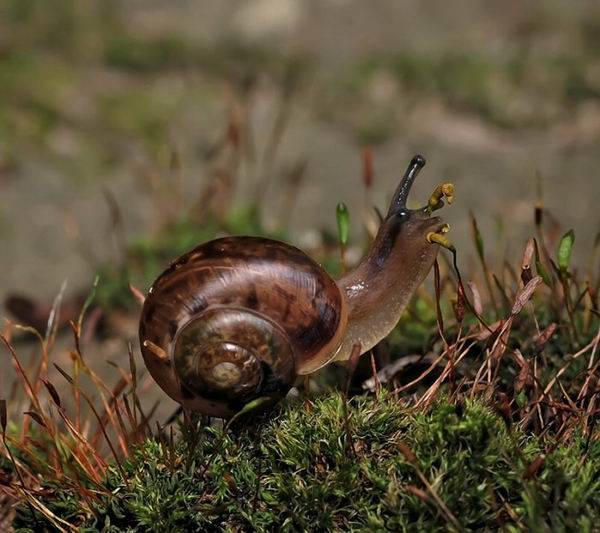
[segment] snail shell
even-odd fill
[[[226,237],[203,244],[179,258],[157,279],[144,303],[139,332],[143,357],[152,376],[165,391],[185,408],[216,416],[228,416],[240,410],[248,402],[261,396],[283,397],[291,387],[298,376],[311,373],[324,365],[334,357],[346,327],[348,311],[346,298],[335,282],[318,264],[299,249],[279,241],[254,237]]]

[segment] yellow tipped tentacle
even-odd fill
[[[427,240],[428,242],[437,244],[451,251],[455,251],[455,248],[451,241],[445,235],[449,230],[450,228],[448,224],[446,224],[437,232],[431,232],[427,234]]]
[[[444,205],[443,199],[445,198],[451,205],[454,199],[455,189],[453,184],[449,182],[445,182],[440,184],[435,188],[430,197],[427,208],[431,212],[439,209],[443,207]]]

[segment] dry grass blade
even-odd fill
[[[7,423],[7,411],[6,400],[4,399],[0,399],[0,427],[2,430],[3,436],[6,431]]]
[[[145,431],[140,433],[143,439],[149,438],[152,436],[152,432],[150,424],[150,419],[160,403],[160,400],[156,400],[150,411],[147,416],[143,410],[141,403],[137,394],[133,394],[133,400],[135,408],[139,411],[141,419],[138,426],[138,430],[145,429]]]
[[[434,262],[434,278],[435,298],[436,320],[437,320],[438,332],[447,349],[448,343],[444,335],[444,324],[443,317],[440,304],[441,300],[441,292],[440,273],[439,264],[436,257],[436,259]]]
[[[413,387],[419,383],[437,367],[443,359],[447,358],[448,355],[447,350],[444,350],[418,377],[406,384],[396,388],[392,392],[392,394],[396,395],[409,389]]]
[[[76,324],[72,324],[73,329],[76,334],[76,347],[78,352],[81,352],[79,345],[79,339],[81,335],[83,322],[86,314],[88,310],[92,304],[96,296],[97,289],[99,282],[99,276],[95,276],[92,287],[82,307]]]
[[[72,422],[61,409],[59,413],[67,428],[73,437],[83,448],[71,449],[72,455],[88,475],[90,480],[98,484],[102,480],[99,472],[103,473],[107,470],[108,465],[100,455],[97,448],[93,447],[90,443],[82,434],[78,432]],[[93,459],[97,466],[97,469],[93,467],[88,459]]]
[[[369,350],[370,357],[370,361],[372,374],[372,378],[374,383],[376,397],[380,396],[382,386],[378,374],[377,367],[373,350]]]
[[[132,344],[128,342],[128,358],[130,367],[132,387],[132,391],[135,396],[137,387],[137,371],[133,351]]]
[[[471,311],[479,323],[486,329],[491,333],[493,333],[489,326],[480,313],[479,314],[467,297],[464,287],[460,270],[458,266],[456,249],[451,250],[452,256],[452,264],[455,273],[457,277],[457,293],[459,297],[467,308]]]
[[[524,389],[527,386],[531,386],[533,383],[533,373],[531,368],[529,364],[522,354],[518,348],[513,351],[513,356],[518,365],[520,369],[519,373],[515,381],[514,388],[515,392],[517,393]]]
[[[111,409],[109,402],[113,395],[108,387],[104,382],[87,364],[83,358],[80,350],[79,335],[81,330],[79,325],[73,328],[76,347],[76,351],[72,354],[74,365],[74,373],[73,384],[77,410],[77,427],[80,428],[79,422],[80,410],[79,405],[81,393],[81,389],[79,381],[79,374],[80,368],[90,378],[96,389],[99,394],[104,410],[104,414],[115,431],[121,450],[127,454],[127,447],[125,443],[126,437],[120,433],[117,421]],[[106,423],[103,416],[100,423],[103,428]],[[79,319],[83,321],[83,314]]]
[[[468,353],[473,344],[465,345],[466,344],[463,340],[460,345],[451,347],[457,354],[458,351],[458,356],[450,358],[446,364],[441,374],[431,386],[427,390],[415,403],[415,407],[428,406],[434,400],[437,393],[442,384],[454,371],[456,367]],[[448,354],[443,354],[445,358]]]
[[[46,350],[50,351],[55,341],[55,340],[59,325],[60,311],[62,303],[67,286],[67,280],[64,280],[58,294],[54,300],[49,316],[44,341],[44,343]]]
[[[530,407],[532,408],[523,420],[523,424],[526,425],[532,417],[534,412],[533,408],[542,402],[547,397],[559,378],[563,375],[573,362],[591,349],[592,349],[600,343],[600,327],[595,338],[587,345],[567,359],[567,360],[545,387],[542,393]]]
[[[9,351],[15,364],[19,378],[20,378],[29,397],[33,405],[38,413],[42,413],[43,411],[36,392],[29,379],[18,357],[14,348],[6,338],[0,334],[0,338]]]
[[[137,420],[132,411],[127,395],[123,395],[122,400],[128,419],[130,425],[132,429],[132,437],[134,442],[141,444],[142,438],[140,431],[140,425]]]
[[[101,418],[96,409],[91,399],[86,392],[82,390],[64,370],[60,366],[55,363],[54,366],[65,379],[71,384],[77,387],[88,405],[101,428],[102,432],[114,458],[126,486],[130,486],[124,471],[118,455],[109,437]]]
[[[129,433],[124,422],[121,410],[121,403],[119,402],[119,398],[115,396],[113,404],[114,404],[116,414],[120,429],[123,435],[128,436]],[[126,438],[125,441],[127,448],[127,452],[126,457],[132,453],[132,448],[130,442],[130,438]]]
[[[418,477],[427,489],[433,500],[452,527],[459,531],[462,529],[459,521],[452,513],[425,476],[419,467],[419,463],[416,456],[409,446],[402,442],[398,444],[398,446],[401,452],[407,460],[413,467]]]
[[[2,430],[1,439],[9,459],[20,483],[21,489],[29,507],[31,508],[32,506],[23,475],[11,450],[7,442],[6,432],[7,424],[7,413],[6,400],[1,398],[0,403],[0,423]]]
[[[472,211],[470,214],[472,235],[478,257],[480,261],[484,276],[484,280],[486,285],[492,306],[497,315],[498,313],[498,307],[491,281],[491,273],[487,264],[484,248],[484,241],[482,236],[478,227],[477,221]]]
[[[41,384],[40,377],[47,375],[48,357],[49,352],[48,347],[48,343],[34,327],[15,325],[15,329],[33,334],[34,337],[39,341],[41,353],[40,361],[36,368],[34,375],[30,380],[35,397],[39,396],[40,386]],[[27,417],[22,424],[22,438],[29,434],[29,425],[30,421]],[[62,298],[62,296],[59,297],[55,302]],[[34,407],[33,402],[29,407]],[[49,330],[51,329],[50,322],[49,323]]]
[[[111,223],[111,228],[114,235],[118,253],[119,261],[121,265],[125,264],[127,256],[127,241],[125,233],[123,218],[121,210],[115,195],[106,187],[103,190],[103,195],[109,208]]]
[[[408,492],[414,495],[420,499],[428,503],[435,503],[429,496],[426,492],[413,485],[407,485],[406,488],[407,492]]]
[[[29,494],[27,497],[28,501],[44,516],[54,525],[58,531],[63,532],[69,531],[75,533],[80,530],[65,520],[59,517],[55,514],[49,509],[45,505],[32,495]]]
[[[103,407],[102,420],[104,424],[111,422],[111,416],[113,412],[113,408],[115,405],[116,399],[123,391],[130,382],[130,376],[122,376],[113,388],[111,396],[108,400],[107,404],[103,403]],[[90,440],[94,446],[98,444],[99,440],[102,436],[100,428],[99,426]],[[121,432],[123,436],[128,435],[126,431]],[[120,423],[118,427],[121,427]]]
[[[590,356],[587,367],[587,376],[585,381],[578,395],[578,401],[582,399],[587,393],[589,387],[593,379],[597,379],[596,373],[594,370],[599,364],[594,364],[596,352],[600,341],[600,333],[596,338],[592,348]]]

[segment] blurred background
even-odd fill
[[[478,455],[523,479],[526,511],[521,512],[508,490],[517,485],[486,468],[483,486],[498,524],[542,521],[548,505],[587,521],[579,494],[587,495],[588,461],[578,482],[567,470],[587,458],[597,400],[592,374],[596,344],[583,347],[597,327],[600,254],[600,1],[592,0],[37,0],[0,0],[0,399],[7,399],[9,432],[20,433],[24,464],[60,463],[48,459],[74,442],[65,430],[60,441],[48,428],[47,455],[38,454],[38,410],[18,381],[17,358],[51,415],[56,410],[39,377],[50,379],[80,429],[80,387],[98,401],[103,390],[113,397],[103,408],[105,425],[115,404],[123,414],[126,398],[154,424],[175,420],[177,407],[146,373],[137,339],[141,296],[170,261],[202,242],[226,234],[260,234],[282,239],[302,248],[335,276],[360,258],[378,225],[373,205],[384,211],[413,154],[422,153],[428,160],[411,193],[412,206],[425,204],[437,183],[451,180],[456,186],[455,202],[439,213],[449,222],[468,296],[491,326],[490,335],[468,315],[463,329],[464,299],[459,301],[447,250],[440,251],[441,278],[436,299],[432,277],[418,289],[395,330],[350,372],[335,363],[302,384],[302,398],[333,388],[355,393],[379,388],[371,369],[382,369],[383,384],[400,391],[402,404],[430,402],[447,375],[449,398],[479,391],[501,413],[508,427],[536,427],[549,443],[532,440],[511,462],[488,446]],[[532,273],[521,261],[527,239],[537,234],[542,257],[534,272],[549,271],[562,235],[572,228],[576,236],[572,265],[568,236],[561,266],[518,321],[509,311],[524,306],[531,294],[516,291]],[[555,476],[547,460],[561,440],[581,441],[589,428],[583,460],[577,457]],[[348,247],[340,252],[336,213],[337,202],[348,204],[351,228]],[[486,425],[460,421],[444,434],[461,445],[468,432],[487,433]],[[84,404],[82,432],[102,451],[99,429]],[[351,420],[344,409],[344,443],[362,457],[363,442],[347,440]],[[332,472],[319,444],[317,475]],[[408,484],[410,499],[435,501],[419,488]],[[210,493],[193,508],[218,512]],[[255,511],[263,469],[262,454],[251,515]],[[57,362],[79,385],[72,387],[52,364]],[[229,493],[242,495],[226,470]],[[441,500],[414,466],[438,505]],[[136,440],[146,430],[132,423]],[[62,497],[53,509],[69,509]],[[391,502],[402,488],[394,482]],[[462,419],[461,399],[455,413]]]
[[[478,218],[490,255],[519,254],[527,237],[533,234],[533,207],[542,194],[545,205],[565,229],[573,227],[577,235],[575,255],[590,248],[599,225],[600,182],[596,175],[600,154],[600,7],[596,2],[446,1],[323,0],[0,0],[0,299],[16,291],[51,299],[67,277],[70,290],[89,287],[96,272],[120,261],[124,249],[137,239],[160,235],[165,220],[180,221],[179,215],[260,205],[261,226],[301,246],[310,248],[321,235],[314,230],[335,229],[335,205],[342,200],[350,207],[353,241],[361,241],[366,199],[383,209],[413,153],[423,153],[429,161],[413,192],[413,200],[425,202],[437,182],[450,178],[458,187],[455,205],[444,211],[464,263],[472,252],[469,210]],[[373,158],[374,179],[370,192],[365,192],[362,153],[368,145]]]

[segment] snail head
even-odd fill
[[[454,196],[454,187],[452,183],[446,182],[439,184],[434,190],[425,206],[414,209],[407,208],[407,202],[413,183],[426,162],[424,156],[417,155],[412,158],[402,179],[395,192],[386,216],[382,223],[373,247],[370,259],[380,267],[390,259],[394,262],[399,262],[405,265],[417,265],[424,261],[428,263],[433,260],[438,245],[453,250],[453,246],[445,235],[450,227],[439,217],[432,214],[443,207],[446,201],[452,203]]]

